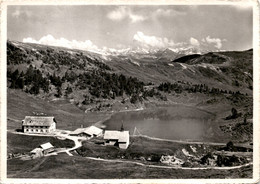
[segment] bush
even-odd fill
[[[234,150],[234,146],[232,141],[229,141],[226,145],[227,151],[233,151]]]
[[[236,109],[234,108],[232,108],[231,111],[231,115],[228,116],[224,119],[226,120],[235,119],[241,116],[242,114],[243,113],[238,113]]]

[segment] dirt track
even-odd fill
[[[31,134],[33,133],[28,134],[19,132],[11,131],[9,129],[9,132],[16,134],[26,135],[31,136],[40,136],[57,137],[63,137],[61,138],[72,140],[74,143],[75,144],[74,147],[66,149],[67,150],[62,150],[57,152],[51,153],[45,156],[54,155],[55,155],[59,153],[65,152],[70,156],[74,156],[69,152],[72,151],[82,146],[82,145],[81,141],[78,140],[80,137],[71,136],[67,134],[62,134],[59,132],[58,132],[55,134]]]
[[[207,142],[198,142],[186,141],[176,140],[164,139],[153,137],[152,137],[145,135],[137,135],[135,136],[143,137],[154,140],[162,141],[166,141],[179,143],[188,144],[199,144],[210,145],[223,146],[227,145],[225,143],[221,143]]]
[[[165,166],[153,165],[149,165],[138,162],[122,160],[116,160],[118,159],[113,160],[109,159],[105,159],[90,157],[85,157],[85,158],[93,160],[108,162],[113,162],[126,163],[130,163],[146,167],[160,168],[171,169],[175,169],[192,170],[203,170],[212,169],[225,170],[236,169],[244,167],[251,165],[253,165],[253,162],[248,163],[243,165],[238,166],[226,167],[189,167],[171,166]]]

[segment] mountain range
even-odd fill
[[[205,90],[216,88],[220,91],[234,93],[238,92],[243,94],[252,95],[253,75],[253,64],[252,60],[253,50],[216,52],[201,53],[196,50],[189,48],[180,52],[176,52],[171,49],[160,50],[151,52],[136,52],[132,50],[128,50],[119,54],[103,54],[87,51],[79,50],[13,41],[7,41],[7,56],[8,88],[21,88],[23,91],[43,96],[44,98],[59,97],[65,97],[73,100],[77,104],[87,100],[93,102],[101,98],[111,100],[117,98],[135,98],[134,102],[146,99],[143,95],[151,91],[146,91],[147,85],[150,90],[155,90],[154,94],[157,94],[157,98],[161,99],[169,94],[157,88],[164,83],[177,84],[178,89],[174,88],[175,92],[180,90],[186,93],[190,93],[196,85],[202,85],[207,86]],[[34,81],[35,76],[40,76],[39,81]]]

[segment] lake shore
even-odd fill
[[[111,114],[110,114],[105,118],[104,119],[99,121],[94,124],[96,126],[104,129],[108,126],[103,123],[108,120],[115,114],[125,112],[132,112],[141,111],[147,108],[140,107],[142,108],[130,109],[123,110],[117,111],[112,111]]]

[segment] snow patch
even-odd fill
[[[250,76],[252,75],[248,72],[245,72],[243,73],[249,76]]]
[[[66,51],[70,54],[75,54],[77,52],[70,51]]]
[[[179,63],[182,67],[183,69],[187,69],[187,66],[183,65],[185,64]]]
[[[19,46],[21,45],[13,42],[11,43],[13,44],[17,47],[21,47]]]
[[[21,50],[25,52],[25,49],[20,46],[22,45],[12,42],[12,44],[13,44]]]
[[[138,66],[140,66],[140,64],[138,62],[130,60],[131,62],[132,63]]]
[[[101,55],[101,58],[108,61],[111,61],[111,57],[110,59],[107,55]]]
[[[197,152],[196,147],[190,146],[191,150],[195,153]]]
[[[167,64],[170,66],[174,66],[173,67],[175,66],[171,63]]]
[[[185,156],[191,156],[193,155],[190,155],[188,151],[187,150],[183,148],[182,151]]]
[[[196,73],[194,72],[196,71],[191,68],[189,68],[190,71],[194,73]]]
[[[203,63],[198,66],[200,66],[204,68],[207,68],[207,65]]]
[[[204,68],[208,68],[217,72],[219,73],[222,71],[219,69],[220,68],[211,64],[202,63],[202,64],[197,65],[200,66]]]
[[[217,72],[220,72],[219,68],[212,65],[209,65],[209,67],[212,71],[213,70]]]

